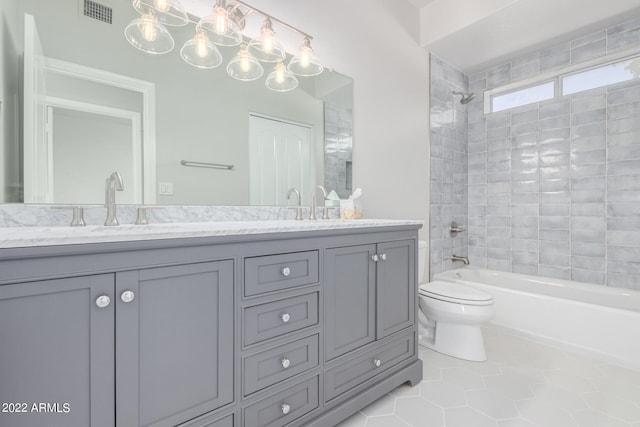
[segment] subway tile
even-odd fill
[[[507,111],[503,112],[493,113],[486,116],[486,123],[487,129],[491,129],[504,128],[510,126],[511,122],[511,114]]]
[[[572,203],[605,203],[605,195],[606,191],[604,189],[596,190],[576,190],[571,192],[571,199]]]
[[[511,203],[512,195],[509,193],[505,193],[503,194],[488,194],[487,198],[487,202],[489,206],[496,206],[505,205],[509,206]]]
[[[607,219],[607,230],[626,230],[631,231],[640,230],[640,217],[615,217]],[[640,246],[640,241],[635,244]]]
[[[608,230],[607,235],[607,244],[610,246],[627,246],[636,247],[640,241],[640,231],[618,230]]]
[[[566,280],[570,280],[571,272],[569,268],[558,267],[547,265],[538,265],[538,273],[540,276],[547,277],[562,279]]]
[[[510,182],[511,180],[511,174],[508,170],[504,172],[490,173],[487,174],[487,182],[489,183],[504,182]]]
[[[602,272],[606,271],[606,260],[602,257],[573,256],[571,258],[571,267],[575,269],[587,270],[594,271]]]
[[[587,177],[573,178],[571,181],[571,191],[581,190],[598,189],[598,190],[606,188],[606,176],[597,176],[595,177]]]
[[[478,216],[469,216],[467,220],[467,225],[470,226],[486,226],[487,222],[485,217],[483,215],[482,217]]]
[[[569,165],[571,160],[570,154],[566,153],[560,153],[556,154],[541,155],[539,158],[539,165],[544,166]]]
[[[538,146],[539,136],[537,133],[533,132],[534,133],[515,134],[511,137],[510,146],[516,149]]]
[[[547,266],[566,267],[570,267],[571,256],[552,252],[543,251],[541,248],[539,256],[539,263]]]
[[[638,28],[634,29],[617,33],[607,33],[607,51],[617,50],[640,42],[639,36],[640,30],[639,32]]]
[[[597,31],[575,39],[570,42],[571,49],[573,49],[594,43],[595,42],[606,38],[606,30],[600,30],[602,31]]]
[[[539,240],[539,252],[542,259],[542,254],[547,254],[544,256],[552,257],[552,255],[563,255],[567,256],[566,261],[566,266],[569,266],[569,259],[568,255],[570,254],[570,241],[559,242],[561,241],[555,241]],[[558,265],[557,263],[553,263],[550,261],[545,262],[545,264],[554,265]]]
[[[511,193],[512,190],[510,181],[506,182],[490,182],[486,185],[488,185],[488,193],[490,194],[505,193]]]
[[[604,121],[602,122],[598,122],[576,126],[572,127],[572,132],[571,139],[573,140],[581,138],[596,136],[601,136],[605,135],[606,125]]]
[[[540,55],[540,70],[543,71],[562,67],[570,64],[570,43],[563,43],[541,50]]]
[[[490,173],[499,172],[510,171],[511,167],[511,161],[509,160],[505,160],[507,161],[491,162],[486,165],[486,171]]]
[[[575,229],[571,229],[571,239],[573,244],[578,243],[602,243],[606,241],[606,232],[603,230],[591,230]]]
[[[569,229],[571,225],[571,218],[568,216],[540,216],[539,220],[539,224],[540,228],[549,229]]]
[[[511,220],[511,224],[512,228],[538,228],[539,219],[537,215],[537,210],[534,212],[532,212],[532,216],[513,216]]]
[[[500,239],[507,240],[511,237],[510,227],[487,227],[487,237],[490,238],[496,238]]]
[[[483,141],[481,142],[473,143],[469,143],[467,147],[468,153],[469,154],[473,154],[485,152],[487,151],[487,143]]]
[[[605,205],[602,203],[571,203],[571,216],[592,217],[605,217]]]
[[[607,46],[607,41],[604,37],[603,39],[593,41],[591,43],[576,47],[571,49],[570,53],[571,55],[571,63],[574,64],[590,59],[602,56],[602,55],[606,54]]]
[[[588,91],[573,95],[570,97],[571,101],[571,110],[574,114],[587,112],[595,110],[603,110],[607,107],[606,89],[601,89],[596,91]]]
[[[606,137],[603,135],[599,135],[597,136],[578,138],[571,141],[570,145],[572,153],[589,151],[598,150],[605,150],[606,146]]]
[[[617,217],[636,216],[636,215],[640,216],[640,203],[632,203],[628,204],[607,204],[607,215],[610,217]]]
[[[607,132],[610,134],[617,133],[636,132],[640,130],[640,122],[637,117],[631,117],[615,120],[611,120],[607,122]]]
[[[570,230],[554,230],[544,229],[540,228],[539,232],[540,236],[540,240],[548,241],[553,242],[570,242]]]
[[[575,126],[587,124],[604,121],[606,118],[606,109],[602,107],[602,109],[586,111],[578,113],[571,114],[571,125]]]
[[[568,191],[556,191],[552,192],[544,192],[540,193],[539,198],[541,204],[548,204],[567,203],[571,202],[571,193]]]
[[[640,144],[635,146],[625,147],[610,147],[608,151],[608,161],[615,161],[631,159],[640,159]]]
[[[525,134],[538,133],[539,125],[537,121],[531,121],[526,123],[516,125],[512,125],[511,130],[511,135],[514,136],[527,135]]]
[[[609,190],[607,200],[610,203],[640,203],[640,192],[637,188],[632,190],[627,189],[621,190]]]
[[[487,268],[493,270],[511,272],[511,264],[509,258],[502,259],[492,258],[487,255]]]
[[[538,239],[538,227],[517,227],[512,229],[511,238],[527,239]]]
[[[607,110],[607,117],[609,120],[613,120],[632,117],[640,117],[640,101],[636,101],[628,103],[615,105],[610,106]]]
[[[540,145],[538,153],[542,156],[552,155],[563,154],[569,153],[571,145],[568,140],[560,140],[562,141],[547,142]]]
[[[493,162],[509,160],[511,157],[511,152],[510,148],[505,148],[501,149],[493,149],[487,152],[486,158],[488,162]]]
[[[503,128],[487,129],[487,140],[493,140],[505,138],[510,136],[511,128],[509,127],[501,127]]]
[[[568,181],[571,175],[571,168],[567,165],[557,165],[559,166],[539,167],[539,174],[540,180],[549,179],[563,179]]]
[[[520,67],[530,63],[533,62],[539,61],[539,52],[535,51],[537,52],[528,53],[523,55],[518,56],[511,60],[511,64],[512,68],[516,67]]]
[[[551,179],[541,179],[539,185],[540,192],[559,191],[570,191],[570,181],[566,179],[558,178],[553,178]]]
[[[482,217],[486,215],[487,211],[487,207],[485,206],[469,206],[468,211],[468,216],[470,217],[475,216]]]
[[[538,119],[538,108],[511,114],[511,125],[519,125],[530,122],[537,121]]]
[[[640,258],[640,245],[635,247],[629,247],[609,246],[607,254],[608,259],[612,260],[623,261],[630,261],[637,262]]]
[[[511,74],[511,80],[515,81],[523,79],[537,75],[540,71],[540,60],[536,60],[531,62],[526,63],[520,66],[514,67],[512,63]]]
[[[511,247],[513,251],[536,252],[538,251],[538,239],[519,239],[515,238],[511,240]]]
[[[571,103],[569,98],[563,97],[565,98],[560,98],[541,102],[539,106],[539,119],[545,119],[558,116],[564,115],[568,115],[571,110]]]
[[[467,230],[469,236],[484,237],[486,236],[486,228],[483,224],[483,226],[476,226],[470,225]]]
[[[606,274],[604,273],[591,271],[587,270],[573,269],[571,271],[571,280],[595,284],[600,284],[604,285],[606,281]]]
[[[537,180],[533,180],[529,181],[513,181],[511,184],[511,188],[512,192],[517,193],[533,193],[538,192],[539,184]]]
[[[507,216],[496,216],[490,215],[486,217],[486,222],[487,226],[507,227],[511,226],[511,217]]]
[[[640,262],[623,261],[613,260],[609,259],[607,263],[607,268],[610,273],[615,273],[633,275],[640,275]]]
[[[510,243],[509,239],[492,237],[488,237],[487,240],[487,245],[488,249],[509,249],[510,247]]]
[[[544,144],[562,142],[569,141],[570,137],[570,128],[560,128],[558,129],[547,130],[539,132],[539,142],[541,145]]]
[[[539,214],[542,216],[569,216],[571,212],[571,204],[539,204]]]
[[[537,275],[538,273],[538,266],[537,262],[535,263],[525,264],[512,261],[512,272],[516,273],[533,275]]]
[[[508,249],[488,246],[487,249],[487,258],[491,259],[495,259],[510,260],[511,251]]]
[[[609,106],[625,103],[634,102],[640,99],[640,83],[634,81],[631,86],[621,87],[614,86],[607,88],[607,102]]]
[[[511,206],[511,215],[515,218],[513,219],[532,216],[538,216],[538,203],[535,204],[528,204],[530,205],[522,204],[515,204]]]
[[[564,128],[568,128],[570,125],[570,117],[570,114],[560,115],[539,120],[539,131],[546,131],[554,129]]]
[[[640,169],[640,159],[633,159],[631,160],[615,161],[611,161],[608,163],[607,172],[609,176],[616,175],[629,175],[636,174]]]
[[[571,247],[571,254],[577,256],[593,257],[597,257],[604,258],[607,250],[607,246],[603,244],[585,243],[574,243]]]
[[[580,164],[571,166],[571,176],[574,178],[594,176],[602,176],[606,175],[607,171],[607,165],[604,163],[596,163],[594,164]]]
[[[508,83],[511,79],[510,70],[511,72],[511,64],[507,63],[499,66],[487,71],[487,75],[486,79],[487,83],[487,88],[494,88],[502,85]]]

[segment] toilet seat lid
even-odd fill
[[[493,298],[489,295],[481,291],[468,286],[452,282],[438,281],[434,281],[420,285],[419,290],[420,294],[442,300],[452,302],[463,304],[478,305],[488,305],[493,302]]]

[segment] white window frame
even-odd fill
[[[553,81],[555,82],[555,96],[551,99],[556,99],[562,97],[563,89],[562,91],[563,78],[570,75],[627,60],[640,56],[640,46],[636,46],[615,51],[604,56],[585,61],[565,67],[559,70],[549,71],[533,77],[514,82],[495,88],[484,91],[484,115],[493,113],[492,106],[492,101],[494,97],[506,94]],[[509,111],[511,109],[506,109],[499,112]],[[520,106],[512,108],[519,108]]]

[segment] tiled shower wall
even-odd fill
[[[468,87],[468,77],[433,55],[431,55],[431,101],[430,192],[430,271],[431,277],[436,273],[454,268],[451,259],[451,255],[467,256],[467,236],[465,232],[453,238],[449,235],[448,229],[452,221],[456,221],[462,228],[467,225],[467,116],[465,106],[460,104],[460,96],[454,96],[452,91],[465,92]]]
[[[334,189],[341,199],[346,199],[352,194],[352,154],[353,128],[352,109],[334,103],[324,102],[325,127],[324,132],[325,136],[324,147],[324,184],[328,191]]]
[[[469,90],[476,93],[476,99],[467,105],[468,199],[468,255],[473,266],[622,287],[640,289],[640,81],[616,85],[502,112],[484,115],[482,101],[483,91],[589,59],[601,57],[615,50],[640,43],[640,18],[613,27],[521,57],[483,72],[469,76]],[[432,214],[441,225],[451,219],[436,215],[442,205],[437,191],[432,204]],[[442,247],[442,235],[432,228],[432,247]],[[431,85],[438,88],[449,83],[443,79]],[[442,150],[437,140],[431,154]],[[432,145],[434,134],[440,125],[437,121],[432,129]],[[432,274],[439,269],[432,264]],[[437,168],[435,178],[440,180]]]

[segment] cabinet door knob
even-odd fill
[[[105,308],[109,306],[111,301],[111,299],[109,296],[105,295],[101,295],[96,299],[96,303],[97,307],[101,308]]]
[[[388,258],[387,257],[386,253],[384,253],[380,255],[380,259],[383,261],[384,261]]]
[[[290,405],[286,404],[282,404],[281,409],[282,413],[285,415],[289,414],[289,413],[291,409]]]
[[[373,363],[375,367],[380,367],[381,365],[381,360],[377,359],[375,359],[374,358]]]
[[[132,302],[135,298],[135,294],[133,291],[127,290],[128,291],[124,291],[121,295],[121,299],[124,303],[128,303]]]
[[[285,369],[287,369],[290,365],[290,360],[286,358],[283,358],[281,362],[282,367]]]
[[[375,254],[371,256],[372,261],[374,262],[378,262],[379,260],[379,256],[376,254]]]
[[[286,277],[290,276],[291,272],[291,269],[288,267],[283,267],[281,271],[282,275]]]
[[[284,323],[288,323],[290,321],[291,317],[289,313],[285,313],[281,314],[281,321]]]

